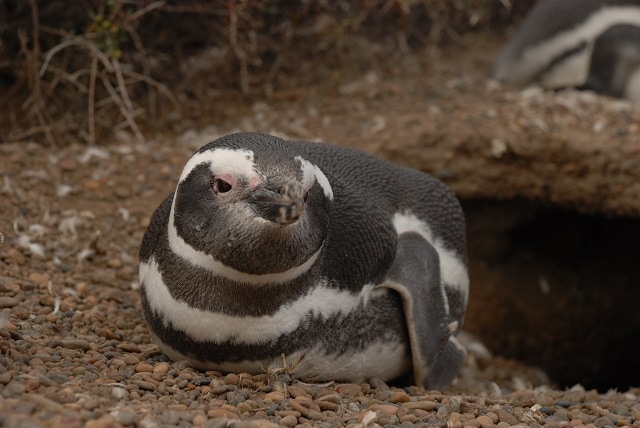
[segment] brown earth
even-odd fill
[[[235,91],[208,93],[206,88],[195,88],[181,115],[166,120],[145,143],[135,143],[124,133],[95,147],[75,145],[53,149],[34,142],[11,142],[0,145],[0,231],[6,239],[0,250],[0,306],[11,327],[0,343],[1,352],[13,355],[15,334],[48,352],[59,340],[77,336],[76,314],[84,311],[100,318],[97,327],[85,320],[82,336],[132,343],[150,356],[155,350],[143,325],[136,293],[138,244],[152,211],[173,188],[184,162],[197,147],[223,134],[238,130],[263,131],[297,139],[316,139],[355,147],[432,174],[449,184],[462,200],[468,220],[472,293],[465,329],[477,335],[494,353],[542,367],[560,387],[580,382],[589,388],[627,388],[640,385],[640,319],[637,315],[640,290],[635,280],[640,232],[640,111],[624,101],[574,91],[550,92],[500,87],[487,81],[487,71],[502,41],[474,35],[441,50],[402,52],[368,42],[337,59],[310,58],[299,63],[299,71],[279,80],[269,97],[244,97]],[[511,373],[514,362],[497,357],[481,367],[471,364],[460,380],[463,389],[465,376],[477,384],[495,382],[502,390],[515,389],[513,379],[522,376],[530,387],[541,382],[528,368],[515,368],[516,375],[496,375],[501,369]],[[187,77],[195,84],[206,80],[196,74]],[[39,328],[21,329],[40,319]]]

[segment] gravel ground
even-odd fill
[[[136,280],[137,248],[153,207],[169,192],[179,171],[198,139],[189,133],[190,143],[177,146],[158,140],[135,146],[115,144],[98,148],[73,146],[53,152],[35,144],[8,144],[0,146],[3,176],[0,230],[6,238],[0,249],[0,426],[9,427],[226,426],[247,427],[292,426],[410,426],[485,427],[640,426],[640,389],[602,394],[576,386],[568,390],[555,390],[541,371],[490,355],[479,342],[465,338],[472,352],[455,385],[441,393],[414,387],[391,387],[376,379],[364,384],[312,384],[295,380],[295,368],[284,364],[281,371],[257,375],[199,372],[180,362],[169,362],[152,342],[141,317]]]
[[[317,111],[294,103],[275,112],[263,102],[243,107],[230,103],[226,105],[231,125],[207,128],[202,131],[173,130],[176,138],[161,135],[145,143],[131,144],[127,135],[98,147],[70,146],[53,150],[30,142],[0,144],[0,232],[5,238],[0,247],[0,427],[144,427],[185,426],[221,427],[322,426],[402,427],[419,426],[474,427],[577,427],[640,426],[640,388],[600,393],[577,386],[564,390],[556,388],[540,370],[489,354],[481,344],[469,336],[464,339],[472,352],[455,385],[443,391],[427,391],[421,388],[391,386],[375,379],[363,384],[312,384],[296,380],[292,362],[283,362],[282,370],[258,375],[199,372],[180,362],[171,362],[154,346],[142,319],[137,288],[137,249],[152,211],[172,189],[184,162],[199,145],[233,129],[279,131],[295,137],[316,138],[325,126],[325,135],[345,130],[347,122],[354,133],[365,138],[392,141],[396,130],[391,110],[382,122],[363,122],[363,105],[356,104],[352,114],[359,119],[351,123],[341,106],[329,122]],[[363,94],[365,100],[386,98],[386,93]],[[499,94],[494,96],[505,110],[510,109]],[[387,81],[386,87],[402,93],[403,89]],[[451,86],[461,98],[468,89]],[[495,127],[495,115],[487,115],[488,126]],[[456,115],[464,106],[462,101],[456,101]],[[540,105],[537,112],[553,115]],[[182,124],[198,129],[194,121]]]

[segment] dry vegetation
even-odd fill
[[[402,49],[454,42],[465,32],[503,24],[528,7],[532,1],[486,0],[405,0],[335,1],[315,0],[300,2],[277,0],[245,1],[215,1],[88,0],[71,2],[44,0],[11,0],[0,3],[0,88],[5,94],[0,104],[3,113],[1,141],[35,141],[57,146],[73,142],[94,144],[111,132],[125,131],[137,140],[143,140],[147,130],[162,117],[179,118],[189,95],[200,91],[186,75],[199,67],[188,60],[194,54],[204,52],[216,59],[206,63],[206,74],[215,76],[215,82],[206,79],[200,83],[240,92],[245,96],[269,96],[288,74],[296,71],[292,64],[306,56],[348,50],[349,36],[356,34],[379,40],[387,39]]]

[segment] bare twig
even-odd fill
[[[53,57],[57,53],[70,46],[74,45],[79,43],[74,38],[70,38],[65,40],[52,48],[52,49],[48,51],[42,64],[40,68],[39,77],[42,78],[47,70],[50,62]]]
[[[57,45],[48,52],[42,65],[40,72],[40,77],[44,76],[48,65],[52,57],[65,48],[76,45],[83,47],[90,51],[91,54],[97,57],[105,68],[110,72],[114,72],[114,67],[109,57],[105,54],[92,42],[86,38],[81,36],[69,36],[66,40]]]
[[[29,80],[32,91],[32,95],[37,117],[48,141],[52,145],[56,145],[56,141],[51,128],[49,125],[52,122],[50,117],[48,116],[46,107],[42,96],[41,81],[36,74],[37,67],[40,55],[39,32],[39,15],[37,1],[33,0],[28,0],[31,7],[33,50],[29,51],[26,37],[23,32],[19,37],[21,42],[23,52],[27,58],[26,64],[29,70]]]
[[[144,15],[153,10],[164,7],[167,3],[164,1],[155,1],[155,2],[148,4],[148,5],[129,16],[129,21],[132,21],[137,20]]]
[[[248,74],[246,52],[239,47],[237,37],[237,24],[238,16],[234,5],[230,6],[229,35],[229,41],[231,48],[240,64],[240,86],[243,94],[249,94]]]
[[[95,87],[98,70],[97,71],[98,62],[98,58],[93,55],[91,64],[90,81],[89,87],[88,104],[88,142],[91,146],[95,144]]]
[[[89,89],[88,86],[84,85],[80,78],[84,75],[88,74],[90,71],[86,69],[81,69],[70,74],[63,68],[54,66],[50,64],[47,69],[54,75],[54,78],[50,81],[48,86],[51,91],[54,91],[60,83],[69,83],[78,91],[82,94],[88,94]]]
[[[138,51],[143,70],[143,73],[138,76],[143,76],[146,78],[151,74],[149,62],[142,42],[138,34],[132,26],[127,24],[125,29],[131,38],[137,51]],[[155,85],[151,85],[148,90],[149,112],[151,117],[156,117],[157,113],[157,104],[156,93],[154,89]],[[155,2],[159,4],[164,2]]]
[[[144,141],[142,134],[133,116],[133,109],[128,109],[123,100],[118,94],[116,90],[106,76],[102,75],[100,76],[104,86],[107,90],[111,96],[111,99],[115,102],[119,109],[121,114],[125,119],[127,123],[134,133],[137,140]]]
[[[142,74],[136,72],[131,70],[123,69],[123,73],[131,77],[140,81],[143,81],[149,85],[154,87],[160,91],[173,104],[175,108],[179,108],[180,104],[178,100],[174,95],[168,88],[167,86],[146,75]]]
[[[116,58],[112,58],[111,62],[113,66],[117,84],[120,92],[120,96],[124,103],[124,104],[129,112],[132,112],[134,109],[130,99],[128,93],[122,72],[122,68],[121,68],[120,63]]]

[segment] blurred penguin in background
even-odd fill
[[[517,85],[536,83],[551,89],[570,87],[590,90],[640,102],[640,0],[543,0],[530,12],[513,38],[500,54],[493,68],[492,77],[499,81]]]

